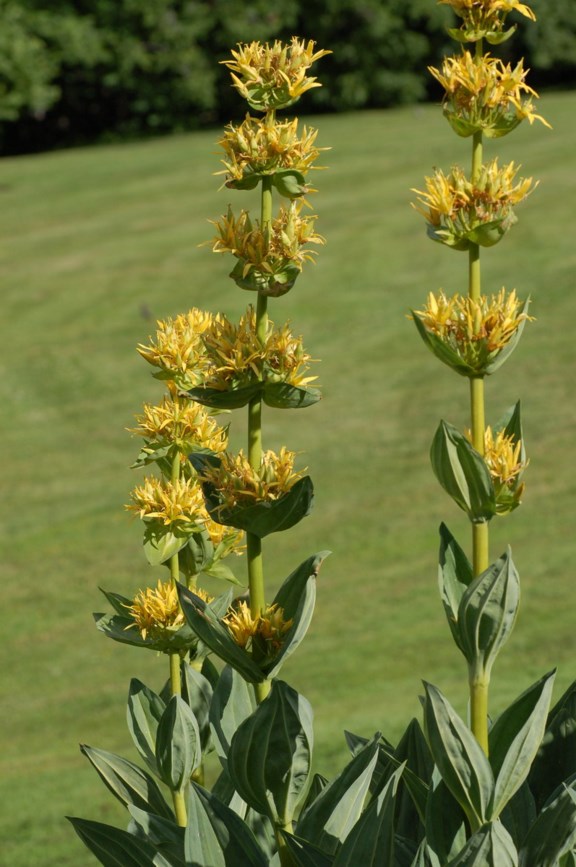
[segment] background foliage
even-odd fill
[[[441,96],[426,72],[427,64],[437,64],[449,43],[444,27],[451,22],[451,10],[431,0],[320,0],[311,4],[300,0],[279,0],[272,4],[263,0],[127,0],[56,0],[48,6],[40,0],[0,0],[0,147],[3,153],[33,151],[105,138],[133,137],[175,130],[187,130],[230,120],[238,113],[238,102],[232,95],[227,71],[217,63],[236,42],[290,37],[294,34],[316,40],[320,47],[329,47],[334,53],[322,63],[321,76],[324,86],[310,93],[305,105],[309,111],[338,111],[401,105]],[[532,70],[532,86],[576,84],[576,5],[570,0],[533,0],[538,23],[521,29],[518,37],[502,48],[524,57]]]

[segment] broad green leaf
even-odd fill
[[[494,779],[489,762],[473,734],[453,709],[437,688],[430,684],[424,683],[426,698],[424,706],[425,731],[433,758],[445,783],[466,814],[473,830],[477,829],[490,818],[489,814],[494,788]]]
[[[111,792],[125,805],[131,804],[169,819],[174,819],[172,811],[166,802],[159,787],[153,778],[133,763],[112,753],[82,745],[81,752],[87,757]]]
[[[377,733],[367,745],[357,753],[340,774],[322,791],[311,805],[300,815],[295,832],[299,838],[308,840],[327,854],[334,855],[360,817],[378,758],[380,733]]]
[[[434,852],[429,847],[425,838],[424,838],[421,843],[410,867],[441,867],[441,864]]]
[[[531,828],[524,842],[520,851],[519,867],[557,867],[558,860],[576,846],[576,795],[573,789],[563,786],[560,792],[554,799],[538,816]]]
[[[266,404],[271,407],[283,409],[288,409],[305,408],[318,402],[321,398],[321,392],[317,388],[293,386],[287,383],[279,382],[268,382],[264,384],[263,399]]]
[[[555,673],[551,671],[527,690],[496,719],[489,733],[489,756],[495,779],[494,802],[492,808],[492,818],[498,817],[501,811],[527,778],[534,758],[537,752],[543,736],[551,697]]]
[[[440,525],[440,538],[439,571],[438,575],[441,598],[450,629],[456,644],[462,652],[458,621],[459,605],[466,589],[473,580],[473,568],[464,552],[444,523]]]
[[[400,778],[404,769],[404,764],[395,771],[377,797],[372,800],[349,833],[336,855],[333,867],[388,867],[394,863],[395,843],[394,815],[395,811],[395,798]]]
[[[191,628],[204,644],[222,660],[237,670],[247,681],[252,683],[261,682],[266,679],[265,675],[246,650],[242,648],[235,642],[226,626],[222,624],[219,616],[212,605],[208,604],[189,589],[178,583],[177,588],[180,603],[183,613]]]
[[[193,770],[197,768],[201,761],[200,734],[197,721],[192,711],[186,702],[179,695],[174,695],[168,703],[160,720],[157,731],[156,748],[156,759],[158,770],[161,778],[172,791],[179,791],[188,781]]]
[[[434,437],[430,454],[433,470],[441,485],[452,498],[468,515],[472,522],[481,522],[490,520],[496,512],[495,492],[490,473],[483,458],[460,431],[443,420],[439,426]]]
[[[296,807],[303,795],[310,776],[313,739],[312,710],[306,699],[282,681],[276,680],[271,683],[271,692],[253,714],[241,723],[232,738],[227,757],[227,768],[236,789],[249,806],[285,827],[293,818]]]
[[[195,785],[191,784],[187,804],[187,824],[184,836],[184,852],[186,863],[195,867],[227,867],[225,855],[219,838],[202,801],[199,796]]]
[[[99,588],[116,612],[118,614],[125,617],[127,613],[127,609],[133,604],[133,600],[111,591],[107,591],[102,588]]]
[[[127,831],[131,834],[152,844],[168,859],[173,867],[186,867],[184,856],[184,830],[173,822],[140,809],[130,804],[128,808],[131,818]]]
[[[273,184],[282,196],[292,199],[298,198],[308,192],[304,175],[300,172],[291,168],[278,171],[273,174]]]
[[[135,746],[141,756],[152,770],[154,774],[158,775],[155,751],[156,740],[158,725],[166,707],[165,703],[161,698],[138,679],[134,678],[130,683],[127,707],[127,723]]]
[[[520,597],[520,588],[519,577],[512,560],[510,549],[468,585],[461,599],[458,614],[458,624],[461,648],[467,660],[471,670],[489,675],[493,664],[499,652],[510,636],[516,619]]]
[[[216,389],[203,387],[197,387],[192,389],[187,392],[190,397],[196,402],[209,407],[217,409],[234,409],[244,407],[255,397],[261,393],[263,389],[263,383],[258,381],[247,386],[237,389],[224,391]]]
[[[213,695],[213,689],[207,678],[200,672],[195,669],[184,660],[181,665],[182,679],[182,696],[192,711],[197,723],[200,734],[200,746],[202,751],[206,750],[210,739],[210,726],[209,717],[210,707]]]
[[[516,793],[507,804],[499,816],[500,820],[507,830],[512,838],[517,849],[519,849],[527,834],[537,815],[534,797],[527,782],[524,782]]]
[[[529,776],[529,783],[538,806],[542,807],[558,786],[576,772],[576,682],[573,682],[549,713],[544,737]]]
[[[208,485],[203,485],[207,508],[212,518],[219,523],[238,528],[262,538],[272,533],[287,530],[298,523],[309,514],[312,508],[314,493],[312,481],[308,475],[297,481],[287,492],[275,500],[258,503],[254,505],[221,508],[217,492]]]
[[[497,820],[482,826],[469,838],[462,850],[454,860],[449,863],[448,867],[518,867],[518,853],[510,836],[502,824]]]
[[[87,847],[105,867],[172,867],[171,863],[160,854],[153,845],[132,835],[126,831],[101,823],[72,817],[68,817],[78,835]]]
[[[308,841],[282,831],[282,833],[291,855],[295,861],[297,867],[331,867],[334,863],[333,857],[328,855]]]
[[[164,563],[177,553],[187,544],[191,532],[174,532],[167,527],[154,521],[147,523],[145,527],[143,544],[145,557],[150,565],[155,566]]]
[[[262,667],[269,679],[276,677],[282,665],[300,644],[306,633],[312,618],[316,596],[316,578],[323,562],[330,552],[324,551],[309,558],[297,567],[284,581],[274,598],[273,603],[283,610],[285,621],[292,620],[292,625],[283,638],[282,646],[279,652],[272,662]]]
[[[467,825],[464,812],[440,776],[439,772],[435,768],[426,806],[425,829],[427,843],[430,851],[425,856],[433,861],[434,867],[444,867],[460,850],[467,839]]]
[[[226,666],[222,671],[217,685],[214,691],[210,709],[210,723],[214,745],[221,760],[225,760],[228,753],[230,742],[239,725],[253,713],[256,707],[254,691],[238,673],[231,666]]]
[[[412,719],[394,751],[394,760],[399,763],[405,762],[406,766],[400,782],[399,790],[396,799],[396,833],[419,843],[422,829],[418,820],[424,825],[427,803],[434,765],[429,748],[419,723],[416,719]]]
[[[199,821],[207,837],[211,836],[208,828],[209,824],[218,843],[224,859],[223,864],[227,867],[269,867],[269,861],[261,849],[247,823],[235,811],[221,803],[212,793],[192,782],[188,803],[188,821],[185,838],[186,856],[195,866],[194,855],[197,845],[196,839]],[[207,867],[219,867],[220,861],[207,858],[203,864]]]

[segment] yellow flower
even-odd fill
[[[499,430],[495,435],[490,426],[486,426],[484,437],[484,460],[489,471],[494,487],[497,515],[505,515],[519,506],[526,486],[519,480],[529,461],[524,457],[522,440],[512,435],[506,435],[505,430]],[[468,429],[464,434],[471,442],[471,434]]]
[[[126,606],[133,621],[126,629],[137,628],[144,639],[149,638],[156,640],[168,637],[186,624],[185,618],[180,608],[176,588],[172,581],[163,582],[158,580],[156,588],[148,588],[138,593],[130,606]],[[200,588],[193,591],[207,603],[212,598]]]
[[[174,445],[185,454],[195,448],[205,448],[218,453],[226,448],[228,438],[226,429],[219,426],[214,419],[198,404],[185,398],[165,396],[160,405],[144,404],[143,414],[136,417],[137,427],[130,429],[132,433],[142,436],[148,444],[164,445],[169,446]]]
[[[519,300],[514,289],[508,295],[504,287],[497,295],[482,296],[477,300],[457,294],[449,298],[441,291],[437,296],[430,292],[425,308],[413,312],[428,332],[436,336],[465,363],[468,373],[479,375],[492,372],[493,362],[516,334],[523,322],[533,320],[524,310],[526,304]],[[442,358],[446,363],[450,363],[450,358]]]
[[[223,510],[240,506],[249,506],[264,502],[273,502],[288,492],[298,480],[302,478],[305,471],[294,471],[295,453],[282,447],[278,454],[270,450],[263,454],[259,469],[253,469],[241,449],[237,456],[224,453],[218,466],[206,466],[200,476],[201,480],[214,486],[221,500],[219,509]]]
[[[257,336],[254,310],[250,307],[237,326],[222,315],[205,335],[205,350],[211,366],[204,382],[205,386],[221,390],[241,387],[256,381],[284,382],[290,385],[304,387],[317,378],[306,376],[311,358],[304,350],[301,337],[293,336],[287,324],[278,330],[272,321],[268,321],[265,339],[263,344]]]
[[[304,127],[302,136],[298,138],[298,119],[278,121],[271,125],[248,114],[241,125],[229,124],[225,129],[224,137],[218,142],[227,156],[222,161],[226,169],[218,174],[227,174],[229,182],[241,181],[247,174],[270,174],[282,169],[290,168],[305,174],[319,155],[321,150],[314,146],[318,131]]]
[[[248,212],[243,209],[237,218],[231,209],[218,221],[213,221],[218,233],[213,242],[213,251],[219,253],[232,253],[239,261],[231,275],[242,288],[260,291],[268,295],[281,295],[286,293],[292,286],[305,261],[312,261],[315,252],[306,247],[307,244],[324,244],[324,239],[314,232],[314,217],[301,217],[302,203],[293,202],[286,208],[281,208],[279,214],[272,222],[268,232],[258,222],[252,223]]]
[[[513,162],[499,168],[497,158],[484,165],[475,181],[469,180],[461,168],[455,166],[448,176],[438,169],[432,177],[426,177],[426,191],[414,190],[420,197],[415,207],[429,222],[431,238],[458,249],[468,249],[470,242],[488,246],[495,244],[516,220],[512,208],[528,196],[532,187],[532,178],[516,180],[518,169]]]
[[[253,618],[247,602],[240,601],[237,605],[231,608],[223,620],[234,640],[241,648],[249,649],[255,643],[259,645],[259,649],[267,656],[273,656],[281,649],[284,635],[292,627],[293,620],[284,620],[284,611],[276,605],[268,606],[265,611]]]
[[[211,325],[214,317],[209,313],[193,307],[188,313],[179,315],[174,319],[170,318],[157,323],[156,339],[147,346],[142,344],[138,345],[137,350],[150,364],[158,368],[160,377],[178,382],[182,387],[192,387],[200,382],[204,364],[204,356],[202,335]]]
[[[132,503],[126,506],[127,510],[133,512],[144,520],[154,520],[172,528],[179,527],[201,530],[207,518],[201,487],[192,479],[179,479],[174,482],[153,477],[147,477],[142,485],[135,488],[131,494]]]
[[[433,67],[428,67],[431,73],[445,89],[444,113],[457,133],[466,136],[481,130],[490,137],[502,136],[513,129],[525,118],[531,123],[536,119],[549,126],[543,118],[535,113],[531,97],[538,97],[537,93],[525,83],[526,72],[521,61],[514,67],[488,55],[476,59],[469,51],[463,51],[460,56],[444,58],[441,71]]]
[[[537,18],[532,10],[528,5],[517,0],[439,0],[439,3],[450,6],[458,16],[463,19],[462,32],[467,41],[475,41],[486,36],[492,41],[501,41],[496,38],[502,35],[506,17],[511,12],[516,12],[533,21]]]
[[[324,50],[314,51],[316,42],[301,40],[294,36],[288,45],[277,40],[272,44],[255,42],[238,45],[237,50],[232,50],[232,60],[221,61],[231,72],[234,86],[252,108],[263,111],[291,106],[303,93],[313,88],[321,86],[314,77],[307,76],[306,72],[316,60],[332,52]]]

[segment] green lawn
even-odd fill
[[[197,246],[213,233],[207,222],[243,196],[218,189],[217,131],[156,141],[4,160],[0,163],[2,322],[1,374],[3,485],[1,524],[3,627],[0,863],[16,867],[83,867],[93,862],[62,817],[68,813],[121,824],[122,813],[77,750],[79,741],[129,755],[124,706],[129,678],[136,675],[158,688],[165,675],[164,660],[108,642],[92,625],[91,611],[103,609],[98,585],[127,594],[154,578],[141,553],[141,528],[122,511],[131,487],[141,476],[128,469],[139,445],[125,431],[144,400],[155,400],[160,388],[133,347],[154,331],[154,320],[197,305],[237,316],[252,299],[226,278],[231,262]],[[319,145],[333,147],[323,160],[331,169],[315,175],[318,228],[329,242],[289,295],[271,303],[272,319],[290,319],[318,364],[325,400],[305,412],[267,411],[265,446],[287,445],[302,452],[318,491],[314,514],[295,529],[267,540],[265,554],[271,588],[314,550],[333,550],[320,575],[318,609],[308,638],[283,673],[315,706],[318,770],[330,774],[345,761],[344,727],[368,736],[378,729],[393,739],[417,709],[421,678],[437,684],[462,713],[468,700],[463,664],[449,637],[436,590],[437,526],[443,519],[467,547],[467,521],[439,488],[428,465],[428,447],[440,417],[462,426],[467,421],[467,383],[440,365],[423,346],[405,314],[431,290],[464,291],[467,258],[427,241],[423,221],[408,205],[425,174],[469,159],[469,142],[454,137],[435,106],[319,118]],[[530,459],[525,504],[512,517],[493,522],[493,555],[510,541],[523,580],[524,600],[517,630],[494,671],[492,713],[547,670],[559,665],[557,692],[568,684],[576,666],[574,552],[576,402],[573,396],[576,307],[576,94],[547,95],[540,108],[555,128],[527,127],[486,150],[523,163],[523,173],[542,180],[504,243],[483,255],[484,290],[496,291],[503,285],[532,296],[535,317],[514,357],[487,386],[490,420],[521,397]],[[235,442],[244,439],[244,414],[232,417]]]

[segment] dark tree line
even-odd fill
[[[450,42],[444,28],[454,23],[450,9],[431,0],[189,0],[50,0],[0,0],[0,146],[3,153],[25,152],[90,141],[193,129],[234,118],[237,102],[232,94],[226,69],[218,64],[238,41],[286,39],[293,35],[314,39],[320,47],[332,48],[333,55],[323,61],[320,73],[324,86],[307,94],[308,111],[337,111],[400,105],[439,96],[425,66],[438,63]],[[531,0],[539,20],[501,50],[525,56],[532,71],[532,85],[576,85],[576,3],[572,0]]]

